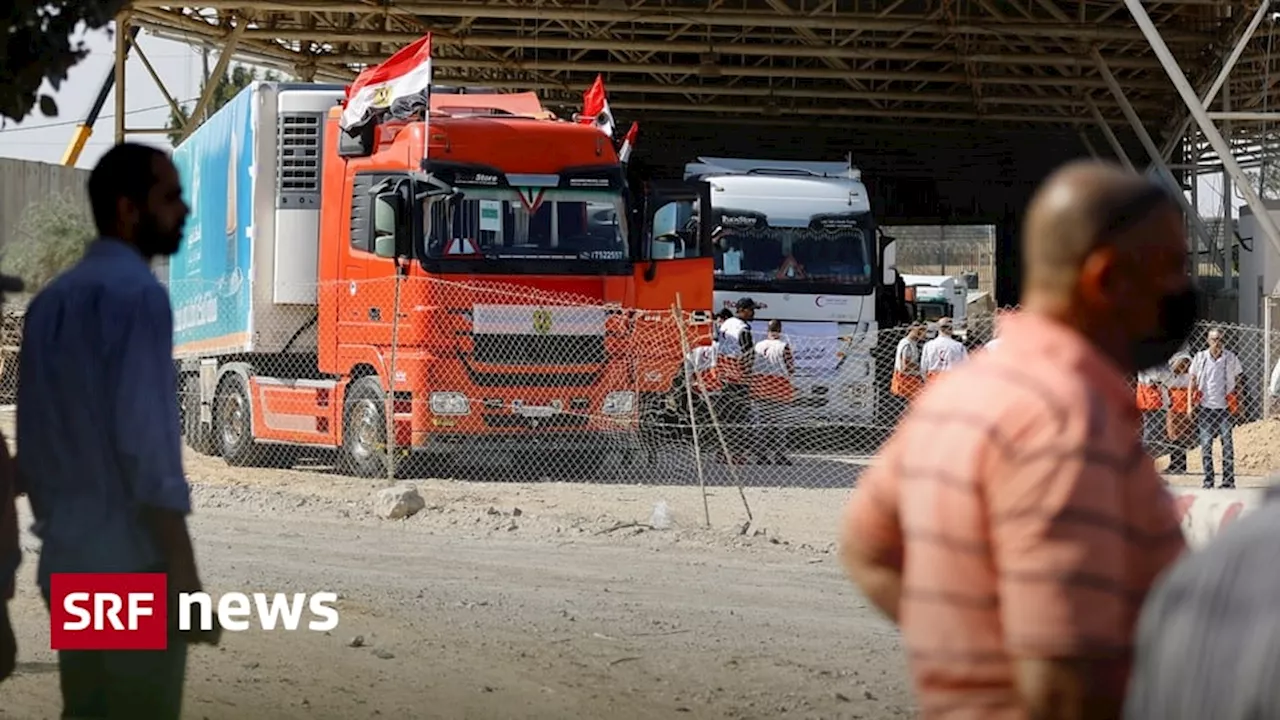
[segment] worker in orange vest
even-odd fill
[[[1155,367],[1138,373],[1136,380],[1136,405],[1142,417],[1142,442],[1152,456],[1158,458],[1165,454],[1165,430],[1166,400],[1164,390],[1164,382],[1166,371],[1163,367]]]
[[[905,337],[898,344],[895,351],[894,369],[890,386],[890,393],[899,399],[900,411],[922,390],[924,382],[921,364],[921,343],[925,334],[925,326],[921,323],[912,323]]]
[[[766,338],[755,345],[755,356],[753,372],[750,378],[751,396],[756,409],[760,432],[760,444],[756,451],[763,464],[792,465],[784,452],[786,432],[785,409],[794,399],[794,387],[792,381],[795,371],[794,355],[790,346],[782,337],[782,322],[778,319],[773,319],[768,322]]]
[[[1194,417],[1188,412],[1195,404],[1189,371],[1192,359],[1184,353],[1175,356],[1171,362],[1171,372],[1165,379],[1165,387],[1168,399],[1168,406],[1165,432],[1168,442],[1170,461],[1164,472],[1171,474],[1185,474],[1187,470],[1186,457],[1186,450],[1195,435]]]
[[[720,326],[716,357],[716,371],[722,388],[717,414],[719,422],[727,429],[726,436],[732,455],[721,459],[733,464],[744,464],[750,441],[747,430],[751,425],[751,403],[749,387],[755,356],[754,349],[755,345],[750,324],[755,314],[756,304],[750,297],[742,297],[735,303],[735,316],[724,321]]]

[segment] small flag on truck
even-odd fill
[[[422,108],[425,112],[429,105],[431,78],[431,33],[403,48],[379,65],[362,71],[351,86],[346,87],[346,98],[340,122],[341,127],[351,135],[374,118],[389,111],[394,116],[408,115],[413,109]]]
[[[584,124],[593,124],[610,138],[614,136],[614,121],[608,104],[606,91],[602,75],[598,74],[593,84],[583,95],[583,110],[580,121]]]
[[[624,138],[623,142],[618,152],[619,162],[623,164],[627,163],[633,150],[638,134],[638,122],[633,122]]]

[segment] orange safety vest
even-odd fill
[[[791,356],[790,348],[783,345],[783,358],[771,361],[765,354],[757,353],[753,373],[749,380],[750,395],[754,398],[774,402],[789,403],[794,400],[794,389],[790,379],[788,360]]]
[[[898,369],[901,358],[897,355],[903,351],[901,342],[895,352],[895,367],[891,379],[890,390],[891,394],[908,399],[914,398],[923,388],[924,380],[919,371],[908,373]],[[917,363],[924,359],[917,353]]]
[[[1170,412],[1177,414],[1183,414],[1187,413],[1188,409],[1189,389],[1185,387],[1168,387],[1170,398]]]
[[[890,391],[893,395],[908,399],[912,399],[923,389],[924,383],[923,379],[917,374],[910,374],[895,370],[893,373],[890,386]]]
[[[1137,407],[1140,411],[1146,412],[1158,410],[1163,407],[1163,397],[1158,386],[1151,384],[1140,384],[1137,385],[1136,397]]]
[[[695,374],[694,379],[695,386],[704,389],[708,392],[717,392],[722,389],[722,384],[716,367],[712,366]]]
[[[1228,414],[1235,415],[1239,414],[1239,400],[1236,391],[1229,392],[1226,397]],[[1200,403],[1203,395],[1201,391],[1197,390],[1193,394],[1194,401],[1197,407]],[[1179,389],[1182,393],[1182,412],[1186,411],[1186,389]],[[1173,403],[1171,394],[1171,405]]]

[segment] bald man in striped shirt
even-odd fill
[[[1170,194],[1143,177],[1109,164],[1090,161],[1067,165],[1044,182],[1028,209],[1024,234],[1024,311],[1001,319],[1001,351],[982,354],[929,386],[914,404],[850,500],[843,524],[841,555],[850,576],[874,604],[900,625],[924,720],[1106,720],[1120,717],[1126,690],[1136,618],[1153,580],[1186,548],[1171,498],[1140,441],[1140,421],[1126,376],[1168,360],[1194,326],[1197,298],[1184,269],[1187,249],[1180,208]]]

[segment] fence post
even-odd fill
[[[400,319],[401,289],[402,278],[399,258],[397,258],[394,276],[394,295],[392,313],[392,331],[388,378],[388,390],[385,397],[386,438],[387,468],[388,481],[394,484],[397,472],[395,420],[396,359],[398,344],[398,332]]]
[[[1272,332],[1274,295],[1263,296],[1263,345],[1264,359],[1261,377],[1263,408],[1263,420],[1271,416],[1271,409],[1272,400],[1270,390],[1270,378],[1272,371]]]
[[[684,360],[682,365],[685,381],[685,389],[693,440],[695,462],[700,490],[704,507],[704,521],[705,527],[710,528],[709,506],[700,447],[699,435],[692,386],[693,377],[689,365],[692,360],[690,348],[683,321],[683,311],[680,293],[677,293],[673,313],[681,343]]]

